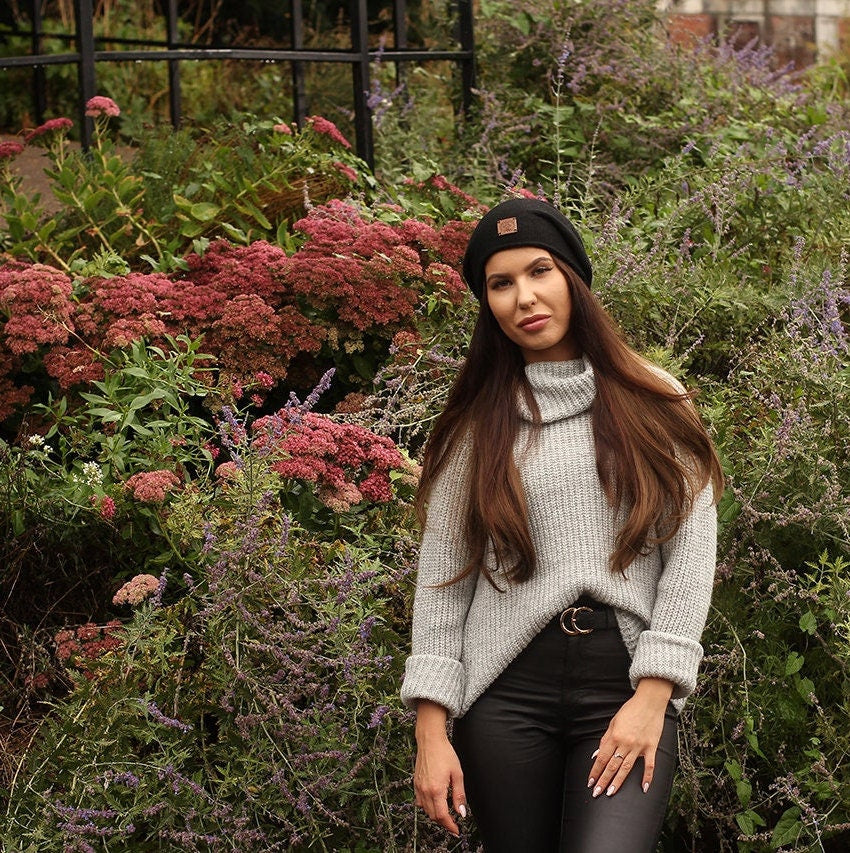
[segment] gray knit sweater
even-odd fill
[[[586,360],[534,363],[525,368],[544,422],[539,439],[527,447],[532,414],[520,403],[521,427],[514,450],[528,505],[530,530],[537,556],[537,571],[528,582],[511,584],[496,571],[493,575],[504,592],[499,592],[481,575],[472,575],[448,587],[434,588],[457,575],[465,564],[464,536],[466,447],[451,460],[434,485],[420,551],[412,633],[412,653],[408,658],[400,697],[411,708],[421,698],[438,702],[454,717],[461,716],[552,617],[585,594],[614,608],[621,633],[632,658],[630,673],[633,688],[642,677],[662,677],[674,683],[673,702],[679,708],[695,687],[697,670],[703,651],[699,641],[710,603],[716,559],[716,512],[710,485],[695,498],[690,513],[673,538],[632,562],[624,577],[608,566],[621,520],[606,501],[596,470],[590,408],[596,392],[592,368]]]

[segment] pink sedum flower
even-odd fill
[[[98,639],[100,635],[100,627],[93,623],[85,623],[77,628],[76,633],[77,639],[83,642],[88,642]]]
[[[100,506],[100,515],[102,519],[109,520],[115,516],[116,506],[114,501],[110,496],[105,496],[102,500]]]
[[[258,419],[254,425],[254,446],[267,447],[279,457],[271,463],[271,469],[285,478],[298,479],[317,484],[319,499],[334,511],[343,512],[364,501],[383,503],[393,499],[393,490],[389,474],[393,471],[412,474],[411,467],[391,439],[376,434],[360,426],[335,421],[329,417],[311,412],[303,413],[294,421],[290,411],[283,409],[274,416]],[[286,426],[281,435],[281,423]]]
[[[232,461],[228,461],[218,465],[215,471],[215,476],[220,479],[225,480],[232,480],[238,478],[241,472],[236,463]]]
[[[166,470],[156,470],[147,472],[140,472],[130,477],[124,484],[124,488],[131,492],[136,499],[143,503],[163,503],[168,493],[174,490],[180,486],[180,480],[174,472]]]
[[[62,344],[67,342],[74,327],[72,318],[75,307],[72,298],[72,282],[66,274],[49,266],[38,264],[28,266],[11,264],[0,268],[0,313],[5,313],[7,320],[3,329],[6,349],[17,355],[36,352],[42,344]]]
[[[13,158],[19,154],[24,150],[24,145],[16,141],[5,141],[0,143],[0,160],[9,159]]]
[[[284,134],[288,135],[292,135],[292,129],[287,124],[283,123],[280,123],[273,125],[273,131]]]
[[[79,651],[80,647],[78,643],[72,639],[69,639],[61,642],[57,641],[57,648],[56,653],[58,658],[62,661],[67,661],[74,653]]]
[[[50,133],[66,131],[72,127],[73,123],[70,119],[63,117],[58,117],[47,121],[26,134],[25,141],[29,142],[39,137]]]
[[[113,597],[112,601],[114,605],[130,604],[132,606],[139,604],[152,595],[157,591],[159,583],[159,579],[149,574],[140,574],[135,576],[118,590]]]
[[[274,387],[275,381],[271,375],[264,371],[258,371],[254,376],[255,380],[260,387],[268,390]]]
[[[358,182],[358,177],[357,172],[349,166],[338,161],[334,161],[333,165],[336,170],[342,174],[349,180],[353,182]]]
[[[363,501],[364,497],[358,488],[352,483],[346,482],[337,487],[326,487],[319,490],[319,497],[325,505],[336,512],[340,513],[348,511],[351,507]]]
[[[318,134],[326,135],[345,148],[350,149],[352,144],[344,137],[336,125],[331,121],[321,116],[311,116],[306,119]]]
[[[120,115],[120,109],[113,99],[105,96],[95,96],[86,103],[86,108],[85,115],[92,117],[98,117],[103,116],[116,117]]]

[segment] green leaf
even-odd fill
[[[754,832],[755,826],[751,816],[751,812],[747,811],[742,813],[736,814],[735,819],[742,833],[749,835]]]
[[[724,766],[730,777],[737,782],[742,779],[742,768],[739,762],[735,759],[730,759],[725,762]]]
[[[167,394],[166,390],[162,389],[157,389],[153,391],[135,398],[130,405],[130,411],[136,411],[147,406],[155,400],[163,399]]]
[[[374,375],[375,366],[373,362],[365,358],[361,355],[356,354],[352,354],[351,359],[352,364],[359,375],[364,379],[368,379]]]
[[[799,819],[802,810],[797,806],[792,806],[783,813],[776,825],[771,836],[771,846],[775,849],[788,844],[793,844],[798,839],[803,825]]]
[[[805,658],[797,652],[791,652],[788,656],[785,667],[785,675],[788,676],[798,672],[802,668]]]
[[[198,236],[203,232],[204,228],[203,224],[198,222],[185,221],[181,224],[180,231],[181,235],[188,238],[194,238]]]
[[[40,241],[46,242],[57,226],[57,219],[50,219],[42,225],[38,233]]]
[[[248,200],[243,200],[240,202],[236,202],[234,207],[242,213],[250,216],[263,228],[269,230],[273,228],[272,224],[259,208]]]
[[[807,634],[814,635],[817,628],[817,618],[809,611],[808,611],[800,617],[799,624],[800,629]]]
[[[753,834],[757,826],[764,826],[766,821],[755,811],[749,809],[746,811],[735,815],[735,820],[742,832],[747,835]]]
[[[97,206],[102,201],[108,197],[108,193],[104,190],[100,189],[92,193],[86,198],[84,198],[82,206],[86,213],[92,213]]]
[[[210,202],[199,202],[191,205],[189,210],[190,214],[197,220],[203,222],[209,222],[216,218],[222,209],[218,206]]]
[[[110,409],[98,407],[87,411],[88,415],[99,418],[106,423],[113,423],[121,419],[121,413]]]
[[[747,807],[750,801],[752,793],[752,786],[749,781],[742,779],[736,783],[736,792],[739,800],[742,806]]]
[[[122,368],[122,373],[142,379],[148,379],[150,375],[149,371],[142,367],[129,366]]]
[[[221,222],[219,225],[231,239],[237,242],[243,243],[243,244],[248,242],[248,238],[244,231],[226,222]]]
[[[796,686],[799,694],[806,702],[810,701],[810,696],[815,693],[815,686],[812,680],[808,678],[800,678]]]
[[[79,396],[86,401],[90,403],[107,403],[109,402],[107,398],[101,395],[93,394],[89,392],[80,392]],[[92,385],[97,385],[101,386],[100,390],[103,390],[102,383],[92,383]]]

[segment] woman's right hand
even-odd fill
[[[453,809],[462,817],[466,817],[466,803],[461,766],[455,751],[449,741],[446,732],[447,711],[441,705],[425,700],[420,700],[417,707],[416,737],[417,741],[417,752],[414,776],[414,785],[417,805],[423,808],[429,817],[444,827],[455,836],[459,836],[459,829],[448,808],[448,798],[450,790]]]

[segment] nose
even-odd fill
[[[517,282],[517,303],[519,308],[526,308],[535,304],[537,300],[532,282],[523,276]]]

